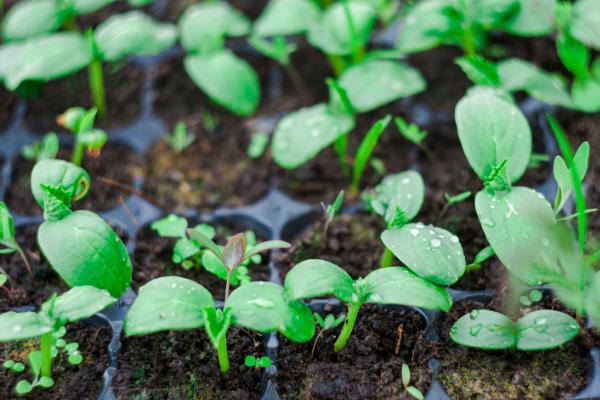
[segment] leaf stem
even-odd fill
[[[106,105],[105,90],[103,73],[101,60],[96,56],[91,63],[88,68],[89,80],[90,87],[92,94],[92,99],[93,103],[98,110],[100,116],[106,116]]]
[[[41,373],[43,377],[51,377],[51,353],[52,331],[42,335],[40,340],[41,344],[42,363],[41,368]]]
[[[338,352],[344,348],[351,334],[357,318],[358,313],[362,304],[363,303],[352,303],[348,305],[348,315],[339,336],[334,345],[334,352]]]
[[[380,265],[381,263],[381,267],[389,267],[393,265],[394,256],[392,252],[386,247],[384,248],[384,252],[382,255]]]
[[[343,58],[344,57],[333,55],[327,55],[327,58],[331,66],[335,76],[338,77],[344,72],[345,68],[345,62]]]
[[[77,134],[75,134],[75,141],[71,162],[77,166],[81,166],[82,165],[85,148],[84,144],[78,139]]]
[[[344,134],[337,139],[334,145],[337,154],[341,169],[346,179],[350,179],[350,172],[347,161],[348,136],[348,134]]]
[[[222,374],[226,374],[229,370],[230,366],[227,350],[226,338],[226,334],[223,334],[219,341],[219,344],[217,350],[220,367]]]
[[[225,292],[224,301],[227,301],[229,294],[230,290],[230,286],[232,271],[231,272],[228,268],[227,271],[227,275]]]

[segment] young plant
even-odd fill
[[[527,295],[522,295],[520,298],[520,302],[522,306],[529,306],[542,300],[542,292],[536,289],[530,291]]]
[[[59,139],[55,132],[48,132],[41,141],[36,141],[32,144],[23,146],[21,150],[21,154],[23,158],[29,161],[38,161],[46,159],[52,159],[56,157],[60,147]]]
[[[486,246],[478,252],[475,256],[473,260],[470,264],[466,265],[466,270],[467,272],[475,270],[479,270],[484,262],[488,261],[490,259],[495,255],[494,251],[490,246]]]
[[[78,286],[59,296],[55,294],[41,306],[39,312],[8,312],[0,315],[0,342],[9,342],[28,339],[39,338],[40,349],[29,353],[28,358],[33,377],[33,381],[22,380],[18,382],[15,388],[16,393],[20,395],[29,393],[36,387],[48,388],[54,386],[54,381],[52,377],[52,359],[58,352],[57,348],[65,347],[70,364],[78,365],[83,359],[77,349],[77,344],[68,344],[61,338],[65,332],[65,326],[70,323],[85,319],[90,317],[116,302],[117,299],[110,296],[108,292],[91,286]],[[5,368],[10,368],[16,372],[22,371],[22,367],[10,362],[4,364]]]
[[[272,360],[271,358],[267,356],[257,357],[253,355],[248,355],[247,357],[246,355],[244,362],[245,366],[250,367],[248,368],[253,368],[257,371],[258,371],[262,368],[266,369],[270,367],[272,364]]]
[[[132,265],[126,247],[113,229],[100,217],[94,213],[86,210],[71,211],[71,203],[86,196],[90,187],[90,178],[86,171],[71,163],[61,160],[43,160],[36,163],[31,173],[31,189],[36,202],[43,208],[45,221],[40,225],[37,234],[38,245],[48,262],[67,284],[71,287],[88,285],[107,290],[113,297],[118,298],[129,287],[132,275]]]
[[[297,300],[332,295],[347,304],[348,309],[347,318],[340,334],[334,346],[334,351],[338,352],[344,348],[351,334],[361,307],[364,303],[406,305],[446,311],[450,309],[452,300],[447,290],[417,275],[407,268],[401,267],[392,267],[377,269],[366,276],[355,281],[341,268],[330,262],[316,259],[304,261],[294,266],[285,279],[285,289],[290,299]],[[400,285],[403,290],[397,290]]]
[[[23,250],[16,240],[13,219],[5,203],[0,202],[0,254],[9,254],[17,252],[21,258],[25,266],[30,277],[33,277],[33,271],[29,262]],[[7,277],[3,270],[2,272],[2,277]],[[7,278],[2,278],[4,282],[5,284]]]
[[[326,206],[322,201],[321,205],[323,209],[325,221],[323,229],[323,244],[327,243],[328,230],[331,223],[334,219],[339,213],[341,208],[344,196],[344,191],[342,190],[337,194],[335,201],[331,204]]]
[[[188,132],[186,123],[179,121],[176,125],[172,133],[168,134],[164,137],[165,142],[175,151],[178,153],[182,152],[186,149],[193,143],[196,138],[194,134]]]
[[[420,149],[424,151],[427,156],[432,157],[432,153],[426,143],[424,143],[424,139],[428,136],[428,132],[419,128],[416,124],[412,123],[408,123],[400,117],[395,117],[394,121],[398,130],[404,138],[413,143],[417,145]]]
[[[327,314],[324,319],[319,313],[313,313],[315,320],[319,327],[319,332],[315,338],[311,352],[310,359],[312,361],[314,354],[319,339],[325,331],[337,328],[340,325],[344,322],[346,318],[346,314],[340,314],[337,318],[332,314]]]
[[[258,131],[253,133],[249,144],[246,152],[248,156],[252,159],[259,159],[265,152],[268,146],[270,138],[270,134],[263,132]]]
[[[94,108],[87,110],[80,107],[73,107],[68,109],[62,114],[57,117],[58,124],[66,128],[74,135],[75,139],[74,147],[71,159],[72,163],[78,166],[82,166],[83,156],[86,151],[90,154],[96,156],[100,153],[102,148],[106,143],[108,138],[106,132],[100,129],[95,129],[94,124],[98,110]]]
[[[315,330],[314,323],[310,309],[302,302],[289,299],[281,286],[268,282],[252,282],[236,289],[226,298],[223,309],[217,309],[212,295],[202,286],[188,279],[177,277],[162,277],[149,282],[140,289],[139,294],[126,317],[124,327],[126,335],[141,335],[164,331],[198,329],[204,327],[206,333],[217,353],[221,371],[224,375],[228,371],[230,366],[227,350],[227,332],[231,326],[238,326],[263,333],[276,331],[296,342],[306,342],[312,338]],[[225,255],[227,259],[241,251],[240,241],[236,240],[233,245],[226,248]]]
[[[447,193],[444,194],[444,198],[446,199],[446,203],[440,212],[438,217],[438,221],[442,219],[446,214],[451,206],[462,202],[466,200],[471,197],[471,191],[466,191],[452,196]]]
[[[410,369],[408,365],[404,363],[402,366],[402,383],[404,391],[410,395],[410,396],[416,400],[424,400],[424,396],[418,389],[410,384],[410,380],[411,376]]]
[[[284,241],[278,240],[272,240],[259,243],[253,246],[248,246],[248,235],[244,233],[239,233],[232,236],[227,242],[223,248],[219,246],[209,237],[198,230],[188,228],[187,233],[190,238],[206,248],[206,250],[214,255],[226,269],[226,275],[225,302],[229,295],[231,281],[236,270],[251,258],[263,252],[275,249],[284,248],[288,248],[292,245]]]

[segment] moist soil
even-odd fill
[[[366,276],[370,272],[379,267],[383,248],[379,236],[385,227],[380,217],[376,216],[361,214],[352,215],[344,214],[337,217],[330,223],[328,230],[326,244],[323,240],[323,230],[324,220],[319,213],[319,217],[295,237],[285,238],[291,242],[292,247],[273,255],[283,280],[288,272],[297,264],[304,260],[317,258],[329,261],[341,267],[355,279]]]
[[[85,209],[98,212],[103,211],[122,205],[124,201],[131,193],[122,189],[114,184],[131,187],[136,176],[140,174],[142,162],[142,157],[137,155],[125,146],[120,144],[109,142],[102,150],[101,154],[95,158],[86,154],[83,163],[83,167],[89,174],[92,180],[90,191],[85,200],[73,203],[73,209]],[[35,163],[19,157],[14,165],[14,170],[11,183],[6,193],[6,202],[11,211],[26,215],[42,215],[43,211],[37,204],[31,193],[30,182],[30,175]],[[70,149],[61,149],[56,158],[70,160]]]
[[[15,108],[17,97],[14,93],[8,92],[4,86],[0,86],[0,134],[8,128],[12,118],[13,112]]]
[[[415,356],[414,349],[418,338],[424,333],[425,321],[421,315],[411,310],[400,310],[396,311],[372,305],[364,305],[361,309],[355,326],[345,348],[338,353],[333,353],[333,346],[342,327],[323,332],[317,343],[314,354],[311,360],[312,343],[299,344],[283,339],[278,358],[278,390],[283,399],[344,399],[348,400],[371,399],[412,399],[403,390],[401,375],[402,363],[408,364],[411,371],[411,384],[425,394],[431,382],[431,373],[426,367],[416,365],[413,361]]]
[[[0,368],[0,398],[7,399],[28,399],[45,400],[68,399],[89,400],[96,399],[101,390],[102,378],[104,372],[109,365],[108,346],[112,338],[112,330],[108,326],[100,325],[88,325],[84,323],[78,323],[67,326],[67,333],[64,339],[68,342],[77,342],[84,361],[78,366],[69,365],[63,351],[53,361],[52,377],[55,381],[55,385],[49,389],[35,388],[29,395],[21,397],[14,394],[14,387],[18,381],[23,379],[32,380],[27,360],[29,352],[39,349],[38,340],[19,341],[0,345],[0,355],[2,360],[10,359],[25,364],[26,370],[19,374]]]
[[[145,336],[124,338],[119,358],[120,366],[113,381],[113,388],[117,399],[122,400],[136,399],[161,400],[176,400],[188,398],[199,398],[207,400],[236,400],[259,399],[261,394],[261,371],[244,366],[244,358],[248,355],[260,356],[264,354],[263,336],[237,327],[231,327],[227,336],[228,351],[231,368],[225,377],[221,374],[215,350],[203,330],[162,333]]]
[[[572,341],[556,349],[544,351],[525,352],[513,351],[486,351],[468,348],[454,343],[449,337],[449,331],[454,322],[467,313],[475,309],[490,309],[502,312],[504,297],[497,297],[488,305],[472,300],[465,300],[455,303],[450,311],[439,318],[430,329],[438,329],[440,339],[437,343],[422,341],[416,346],[415,353],[421,355],[423,364],[433,356],[441,362],[440,381],[451,398],[462,399],[564,399],[572,397],[585,387],[588,379],[588,354],[592,345],[598,345],[598,339],[586,328]],[[524,314],[539,309],[552,309],[569,313],[556,299],[547,294],[541,302],[520,311]]]
[[[204,286],[218,299],[224,299],[225,281],[201,267],[197,267],[187,270],[172,261],[172,252],[177,239],[171,238],[162,238],[148,226],[138,232],[136,250],[132,258],[134,267],[132,284],[132,288],[137,292],[139,287],[153,279],[164,276],[181,276],[192,280]],[[253,281],[267,281],[269,277],[268,260],[264,255],[261,265],[252,264],[248,266],[248,272]],[[236,232],[222,226],[217,226],[217,235],[215,239],[217,244],[224,244],[227,236]]]

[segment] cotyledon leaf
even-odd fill
[[[515,348],[517,339],[516,334],[516,328],[513,321],[505,315],[494,311],[486,310],[473,310],[455,322],[450,331],[450,336],[453,341],[464,346],[492,350],[506,349]]]
[[[417,215],[421,208],[424,198],[425,188],[423,180],[421,176],[417,171],[410,170],[394,174],[388,175],[371,192],[367,192],[366,196],[368,200],[369,206],[374,212],[383,217],[387,223],[395,217],[398,207],[402,210],[409,221]]]
[[[5,41],[20,41],[25,40],[46,34],[58,30],[61,24],[59,16],[59,9],[55,0],[21,0],[8,10],[2,22],[2,35]]]
[[[284,36],[302,33],[308,29],[311,23],[315,22],[320,14],[319,8],[310,0],[271,0],[256,21],[253,28],[255,33],[260,36]]]
[[[70,194],[72,200],[78,200],[86,196],[90,187],[90,176],[84,169],[73,164],[67,161],[55,159],[49,159],[47,160],[41,160],[37,162],[32,170],[30,184],[33,196],[39,205],[44,208],[45,195],[41,185],[52,187],[60,187]]]

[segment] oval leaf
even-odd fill
[[[386,222],[390,221],[395,217],[397,209],[400,208],[410,222],[419,212],[423,202],[425,189],[423,180],[420,174],[416,171],[409,170],[404,172],[386,176],[378,186],[372,191],[365,194],[370,208],[377,214],[383,217]]]
[[[543,36],[552,33],[554,26],[554,22],[555,0],[519,0],[519,8],[515,15],[508,22],[501,27],[508,32],[521,36]]]
[[[77,286],[56,298],[53,310],[54,316],[68,322],[72,322],[88,318],[103,310],[117,301],[117,299],[111,296],[108,291],[90,286]],[[44,310],[44,306],[42,306],[42,313]]]
[[[12,7],[8,11],[2,22],[2,34],[5,41],[19,41],[29,39],[53,32],[59,29],[62,22],[59,17],[59,11],[55,0],[27,0],[18,2]]]
[[[318,19],[320,12],[317,6],[312,2],[308,0],[271,0],[255,22],[254,27],[254,33],[260,36],[282,36],[293,35],[302,33],[308,29],[310,25]]]
[[[285,287],[291,299],[299,299],[312,298],[332,294],[345,303],[356,302],[354,291],[354,281],[343,269],[332,263],[327,261],[315,259],[303,261],[292,268],[285,277]]]
[[[32,312],[17,313],[12,311],[0,314],[0,342],[5,342],[33,338],[41,336],[44,334],[52,331],[52,327],[46,319],[42,318],[39,314]]]
[[[564,313],[552,310],[539,310],[530,313],[524,316],[517,321],[516,326],[518,331],[517,348],[524,351],[545,350],[555,348],[573,339],[579,332],[580,328],[576,320]]]
[[[469,313],[461,317],[452,327],[450,331],[450,336],[453,341],[464,346],[482,349],[491,350],[509,349],[515,347],[517,339],[515,325],[511,319],[505,315],[497,312],[486,310],[474,310]]]
[[[79,200],[87,195],[90,185],[90,176],[84,169],[64,160],[50,159],[52,160],[41,160],[36,163],[32,171],[30,183],[33,196],[41,207],[44,208],[44,203],[46,196],[42,189],[42,185],[53,187],[59,187],[68,192],[72,200]]]
[[[600,50],[600,9],[596,0],[578,0],[573,6],[571,18],[569,22],[568,29],[572,36],[587,45]]]

